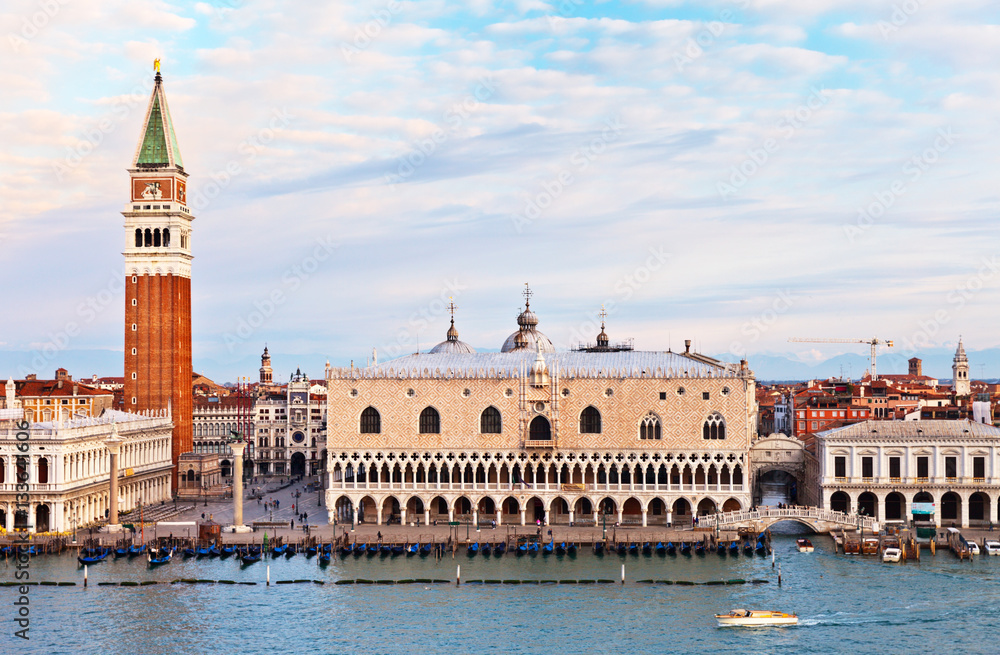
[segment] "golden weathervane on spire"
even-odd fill
[[[159,73],[160,71],[160,59],[156,57],[153,64],[155,72]]]

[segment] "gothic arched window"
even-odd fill
[[[659,418],[654,412],[650,411],[647,415],[643,417],[640,423],[640,439],[661,440],[661,423]]]
[[[135,247],[142,247],[143,241],[142,231],[139,227],[135,231]]]
[[[153,237],[153,247],[161,247],[161,233],[159,228],[154,230]]]
[[[601,414],[594,406],[589,406],[583,410],[580,416],[580,433],[595,434],[602,432]]]
[[[164,228],[163,233],[163,247],[170,247],[170,233],[168,228]]]
[[[542,440],[551,440],[551,427],[549,422],[544,416],[536,416],[531,422],[529,426],[529,439],[533,441]]]
[[[419,419],[419,432],[422,434],[436,434],[440,433],[440,416],[438,411],[431,407],[426,407],[421,413]]]
[[[703,425],[703,439],[726,439],[725,428],[725,420],[719,412],[712,412],[706,419]]]
[[[481,433],[486,434],[501,434],[501,414],[495,407],[491,406],[485,409],[481,415]]]
[[[381,433],[381,424],[380,413],[374,408],[370,406],[361,412],[360,423],[360,432],[363,434],[377,434]]]
[[[144,234],[144,245],[147,247],[151,247],[153,243],[153,239],[152,232],[148,227]]]

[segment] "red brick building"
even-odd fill
[[[124,211],[126,234],[125,260],[126,273],[124,410],[131,412],[171,408],[174,426],[172,439],[173,489],[177,489],[177,465],[180,454],[192,451],[192,366],[191,343],[191,223],[194,218],[186,204],[186,177],[164,90],[161,75],[157,71],[153,91],[146,111],[142,135],[129,172],[130,178],[130,199]]]

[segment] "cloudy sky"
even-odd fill
[[[618,3],[575,0],[348,2],[221,0],[197,3],[126,0],[7,0],[0,11],[0,255],[6,266],[0,348],[48,375],[63,351],[122,350],[122,224],[131,164],[158,57],[189,180],[189,198],[195,213],[193,295],[195,368],[224,379],[262,350],[323,355],[336,364],[411,352],[443,340],[453,297],[461,338],[479,348],[496,349],[513,329],[525,282],[530,282],[541,329],[563,348],[597,334],[596,314],[606,306],[611,339],[634,337],[639,349],[681,348],[686,337],[707,354],[782,353],[807,362],[866,347],[787,343],[788,337],[888,337],[911,352],[953,344],[961,333],[970,349],[998,346],[994,308],[1000,304],[1000,244],[996,236],[1000,33],[997,3],[984,0],[653,0]],[[121,375],[121,359],[111,352],[105,373]]]

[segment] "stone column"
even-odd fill
[[[647,509],[643,507],[642,512],[642,527],[647,527]]]
[[[502,523],[502,509],[497,508],[496,513],[496,525],[501,527]]]
[[[571,525],[575,522],[574,519],[574,510],[572,507],[569,511],[569,524]]]
[[[429,526],[431,522],[430,517],[430,510],[425,507],[424,516],[424,524]]]
[[[243,458],[244,450],[246,446],[246,442],[235,442],[230,445],[233,451],[234,463],[233,491],[234,511],[233,526],[237,529],[243,526]]]
[[[112,426],[112,434],[105,442],[110,455],[110,490],[108,527],[119,525],[118,516],[118,461],[122,440],[118,435],[114,423]]]
[[[618,506],[617,513],[617,520],[619,525],[622,525],[623,519],[623,507],[620,503]]]
[[[522,507],[520,510],[520,522],[521,526],[525,526],[526,524],[526,510]]]
[[[406,519],[407,515],[407,511],[405,507],[401,507],[400,510],[400,525],[403,526],[407,525]]]

